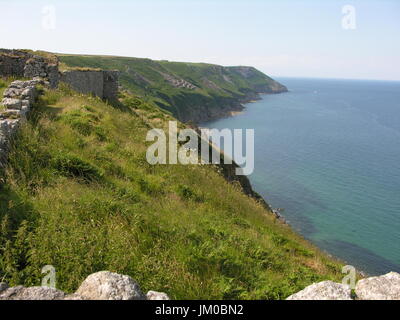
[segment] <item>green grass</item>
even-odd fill
[[[64,85],[57,90],[46,90],[35,107],[35,111],[16,137],[13,144],[0,186],[0,280],[5,280],[11,285],[39,285],[42,277],[40,270],[44,265],[51,264],[56,268],[58,288],[72,293],[88,275],[96,271],[107,270],[129,275],[138,281],[144,291],[155,290],[166,292],[174,299],[282,299],[314,282],[329,279],[340,280],[340,263],[326,256],[279,221],[258,202],[244,195],[237,185],[228,183],[213,166],[149,165],[145,157],[146,148],[145,137],[149,127],[166,127],[169,114],[138,97],[125,95],[117,108],[95,98],[75,93]]]

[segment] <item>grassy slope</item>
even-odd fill
[[[145,159],[145,136],[150,126],[163,127],[170,116],[159,109],[136,98],[128,98],[120,108],[113,107],[96,98],[80,95],[64,87],[44,94],[36,107],[36,111],[15,140],[0,188],[0,280],[5,280],[12,284],[39,285],[41,277],[40,270],[46,264],[55,265],[57,272],[57,287],[72,293],[88,274],[101,270],[109,270],[130,275],[139,282],[144,291],[151,289],[167,292],[173,299],[231,299],[275,299],[284,298],[316,281],[340,278],[340,265],[320,252],[278,221],[257,202],[241,193],[238,186],[226,182],[213,166],[150,166]]]
[[[185,121],[197,117],[191,113],[195,108],[200,113],[205,113],[204,108],[219,109],[225,106],[237,105],[238,101],[246,100],[252,94],[280,88],[280,84],[253,68],[249,68],[250,72],[244,76],[238,67],[223,67],[216,65],[201,63],[189,63],[162,61],[156,61],[148,59],[106,56],[59,55],[63,68],[80,67],[86,67],[108,69],[115,69],[121,71],[120,81],[122,85],[145,100],[154,102],[178,118]],[[196,89],[176,88],[164,78],[165,74],[177,79],[184,79],[197,87]]]

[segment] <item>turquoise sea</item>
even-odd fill
[[[280,82],[287,86],[290,92],[276,95],[263,95],[261,100],[247,105],[245,111],[237,116],[217,120],[201,125],[211,128],[255,128],[255,171],[249,178],[254,188],[275,208],[284,208],[282,214],[293,228],[322,249],[371,275],[394,271],[400,272],[400,82],[283,78],[279,78]]]

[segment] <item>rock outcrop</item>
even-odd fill
[[[0,283],[0,300],[170,300],[166,293],[150,291],[144,296],[139,286],[131,277],[107,271],[102,271],[90,275],[86,278],[76,292],[68,295],[61,291],[53,288],[45,287],[28,287],[18,286],[10,288],[4,283]]]
[[[337,283],[330,281],[325,281],[313,284],[307,287],[301,291],[288,297],[287,300],[352,300],[351,295],[351,290],[349,286]]]
[[[376,277],[371,277],[359,280],[356,285],[354,299],[359,300],[400,300],[400,274],[395,272],[390,272],[388,274]],[[301,291],[288,297],[287,300],[352,300],[351,290],[349,286],[343,284],[335,283],[331,281],[324,281],[319,283],[315,283],[307,287]]]
[[[400,274],[393,272],[388,273],[388,274],[376,277],[372,277],[360,280],[356,285],[355,291],[358,299],[363,300],[400,300]]]

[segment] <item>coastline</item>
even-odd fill
[[[278,221],[282,223],[287,225],[293,232],[319,250],[320,252],[344,265],[348,265],[347,261],[331,253],[325,249],[319,246],[310,239],[307,238],[302,234],[294,229],[292,225],[290,224],[282,213],[282,211],[285,209],[281,207],[277,208],[272,207],[254,188],[250,180],[247,176],[239,176],[246,180],[244,187],[243,181],[239,181],[244,193],[262,203],[264,207],[274,215]],[[247,105],[261,100],[263,95],[268,95],[272,93],[257,93],[257,99],[253,99],[242,103],[243,110],[239,111],[232,111],[225,115],[217,118],[214,118],[204,122],[201,126],[195,125],[199,129],[203,128],[207,129],[211,128],[204,125],[210,121],[224,118],[233,117],[244,113]],[[243,179],[237,179],[232,170],[227,170],[232,172],[228,176],[226,170],[223,169],[223,174],[226,179],[231,182],[241,180]],[[363,278],[371,276],[369,273],[364,270],[357,268],[356,273],[359,277]],[[221,164],[220,166],[223,168],[229,166],[239,166],[233,161],[233,165],[227,165]],[[224,150],[217,149],[222,152]],[[278,93],[284,93],[283,91]]]

